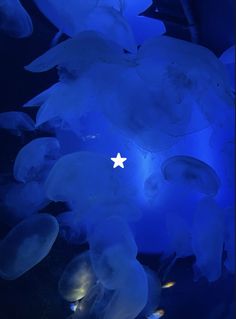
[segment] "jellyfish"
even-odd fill
[[[135,41],[131,29],[129,25],[122,15],[119,8],[116,4],[114,7],[114,2],[108,2],[101,1],[101,5],[97,0],[86,1],[86,3],[82,0],[71,0],[69,5],[71,9],[65,11],[63,6],[64,4],[62,0],[57,1],[51,0],[44,3],[38,0],[35,0],[36,4],[44,15],[62,32],[72,37],[83,31],[90,30],[100,31],[107,39],[111,39],[122,46],[125,49],[135,52],[136,48]]]
[[[7,208],[6,219],[8,222],[13,223],[17,222],[23,219],[27,218],[31,215],[37,213],[41,209],[48,204],[48,200],[45,195],[43,184],[35,181],[32,181],[25,184],[20,183],[16,184],[16,183],[10,185],[7,189],[6,194],[4,200],[4,206]]]
[[[60,155],[60,145],[57,139],[53,137],[41,137],[33,140],[29,143],[24,146],[19,152],[16,157],[14,165],[14,176],[16,180],[25,183],[31,181],[40,181],[44,179],[48,172]]]
[[[194,266],[195,276],[195,280],[202,276],[206,277],[210,283],[220,278],[222,269],[222,258],[224,239],[224,220],[223,211],[211,197],[208,197],[199,202],[199,204],[195,212],[193,229],[192,236],[192,246],[194,254],[196,257],[196,262]]]
[[[145,42],[138,52],[137,64],[138,62],[137,71],[155,95],[164,96],[163,105],[163,109],[166,103],[167,110],[176,122],[180,124],[167,128],[171,134],[179,134],[203,129],[205,125],[205,121],[193,121],[194,128],[186,126],[191,116],[191,106],[196,103],[199,110],[210,123],[221,123],[221,114],[224,113],[224,109],[233,108],[234,103],[233,95],[230,87],[225,68],[213,53],[204,47],[185,41],[165,36],[155,37]],[[171,89],[172,94],[167,95]],[[216,105],[212,110],[212,104]]]
[[[71,72],[71,77],[76,76],[76,71],[80,74],[93,64],[99,61],[110,63],[124,63],[125,56],[122,48],[113,41],[108,39],[98,32],[89,30],[80,33],[71,39],[68,39],[60,43],[42,55],[25,67],[26,70],[33,72],[44,72],[58,65],[62,70],[65,69],[70,74]]]
[[[122,187],[122,177],[119,173],[115,174],[109,159],[102,155],[97,153],[87,152],[77,152],[65,155],[58,160],[50,172],[45,184],[46,193],[48,198],[54,201],[67,201],[80,215],[92,208],[104,204],[113,202],[117,203],[118,199],[125,201],[131,195],[135,196],[135,189],[132,185],[132,183],[128,183]]]
[[[204,194],[209,195],[215,196],[219,189],[220,185],[220,181],[216,173],[213,168],[204,162],[192,157],[188,156],[173,156],[164,161],[162,165],[162,170],[164,177],[167,181],[182,184],[188,185],[191,187]]]
[[[46,257],[50,251],[57,237],[59,229],[57,221],[53,216],[46,214],[38,214],[27,219],[16,225],[0,243],[0,275],[3,279],[10,280],[17,279],[36,265]]]
[[[27,37],[31,35],[33,31],[33,27],[32,22],[30,17],[26,11],[21,4],[19,0],[1,0],[0,3],[0,30],[4,31],[5,32],[12,37],[18,38],[22,38]]]
[[[12,111],[10,112],[6,112],[0,113],[0,129],[4,129],[9,131],[13,134],[19,136],[21,136],[23,131],[32,131],[35,129],[35,125],[33,121],[30,116],[22,112],[18,112]]]
[[[26,67],[29,71],[38,72],[45,71],[55,66],[59,66],[60,81],[25,104],[25,106],[41,106],[37,115],[36,121],[36,125],[39,126],[48,121],[60,118],[69,124],[91,110],[99,110],[99,106],[103,101],[100,99],[104,89],[100,84],[105,82],[102,76],[100,67],[93,65],[98,63],[107,64],[113,63],[116,65],[128,63],[120,47],[107,40],[96,32],[88,31],[80,34],[75,38],[67,40],[53,48]],[[98,79],[98,71],[100,74]]]
[[[85,252],[75,257],[66,267],[59,281],[58,286],[59,291],[62,297],[67,301],[72,302],[80,300],[86,296],[90,292],[92,288],[96,283],[97,279],[92,268],[90,258],[89,252]]]

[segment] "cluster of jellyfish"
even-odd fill
[[[58,290],[62,297],[75,306],[72,318],[128,319],[143,318],[159,318],[162,314],[157,311],[161,296],[162,284],[156,273],[140,263],[137,258],[138,253],[162,254],[163,258],[175,255],[174,260],[195,255],[193,268],[195,280],[204,277],[211,283],[220,278],[223,271],[234,273],[234,180],[234,81],[232,75],[234,64],[234,47],[229,48],[219,59],[205,47],[163,35],[165,31],[163,23],[138,16],[150,5],[150,1],[112,0],[69,0],[65,11],[63,0],[34,0],[39,9],[59,30],[50,49],[24,68],[30,72],[44,72],[57,67],[58,82],[24,104],[24,108],[39,107],[35,121],[23,111],[0,113],[0,128],[20,137],[25,131],[50,132],[49,136],[36,138],[22,147],[16,157],[12,174],[15,181],[7,184],[1,192],[1,202],[7,210],[6,219],[13,228],[0,242],[0,276],[7,280],[17,279],[44,259],[49,253],[58,236],[72,243],[88,243],[89,250],[76,256],[66,267],[58,283]],[[18,0],[0,1],[1,30],[15,37],[29,36],[33,31],[31,19]],[[65,202],[69,210],[56,216],[39,211],[52,202]],[[125,168],[113,168],[110,158],[119,152],[127,158]],[[67,35],[67,40],[60,41],[62,33]]]

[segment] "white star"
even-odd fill
[[[124,168],[124,166],[123,162],[124,162],[128,159],[126,158],[122,158],[120,153],[117,153],[117,154],[116,158],[111,158],[111,159],[114,163],[113,168],[115,168],[119,166],[119,167]]]

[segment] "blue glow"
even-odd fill
[[[0,277],[9,280],[16,279],[32,268],[47,256],[58,236],[72,249],[86,243],[87,251],[82,254],[75,248],[74,257],[60,274],[58,287],[61,297],[67,301],[72,312],[71,319],[86,318],[110,319],[161,318],[165,313],[157,310],[161,302],[162,291],[160,278],[139,260],[139,254],[157,254],[163,262],[174,256],[171,266],[178,260],[188,257],[195,257],[191,267],[194,280],[204,279],[211,283],[222,279],[225,273],[234,273],[234,233],[233,220],[234,198],[234,94],[232,87],[231,69],[234,64],[231,48],[218,58],[205,47],[164,35],[165,31],[164,23],[137,16],[151,5],[151,1],[68,0],[66,9],[64,0],[34,1],[39,9],[59,31],[66,34],[68,38],[52,47],[25,67],[25,72],[40,73],[56,68],[58,75],[57,82],[35,97],[31,97],[22,110],[38,107],[35,123],[25,112],[5,112],[0,115],[0,128],[19,136],[26,131],[34,132],[35,136],[20,149],[15,158],[12,176],[1,192],[5,223],[14,226],[0,243]],[[24,36],[32,31],[29,17],[23,9],[15,18],[22,25],[17,36]],[[114,168],[111,159],[118,153],[125,157],[124,168]],[[58,214],[49,206],[64,203],[66,209]],[[12,16],[10,1],[6,1],[6,6],[2,10]],[[37,134],[50,135],[38,138]],[[6,23],[6,28],[10,33],[11,29]],[[42,209],[48,210],[46,215]]]

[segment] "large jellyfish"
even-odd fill
[[[56,201],[65,201],[72,205],[80,215],[89,209],[98,206],[102,204],[117,203],[117,200],[124,201],[128,198],[132,201],[132,196],[135,197],[135,191],[136,187],[132,185],[132,181],[122,188],[122,182],[125,177],[122,172],[115,174],[109,159],[98,153],[86,152],[77,152],[63,156],[60,160],[58,160],[50,172],[45,185],[46,193],[49,199]]]
[[[16,279],[32,268],[48,255],[56,239],[59,229],[57,221],[53,216],[46,214],[38,214],[22,222],[13,228],[8,234],[0,243],[0,276],[5,279],[10,280]]]
[[[0,30],[4,31],[5,32],[12,37],[21,38],[30,36],[33,31],[33,27],[32,22],[30,17],[26,11],[21,4],[19,0],[1,0],[0,3]]]
[[[137,70],[141,77],[148,83],[150,88],[154,94],[159,94],[163,91],[169,93],[170,89],[173,94],[164,95],[165,99],[174,99],[174,104],[168,104],[168,111],[177,116],[176,121],[180,115],[179,120],[184,121],[186,117],[191,115],[191,106],[195,103],[199,106],[201,111],[210,123],[221,123],[221,115],[224,109],[233,108],[233,97],[226,71],[224,66],[211,51],[199,45],[196,45],[182,40],[176,39],[166,36],[160,36],[145,42],[138,52],[138,65]],[[194,121],[195,126],[194,130],[198,130],[204,127],[204,122]],[[213,110],[212,106],[213,102],[215,106]],[[184,101],[189,103],[185,105]],[[176,132],[172,130],[172,134]]]
[[[6,112],[0,113],[0,129],[4,129],[9,131],[13,134],[18,136],[22,135],[22,131],[32,131],[35,129],[35,125],[33,121],[30,116],[22,112],[10,111],[12,112]]]
[[[17,181],[23,182],[36,181],[40,181],[44,179],[45,175],[55,162],[60,155],[60,147],[59,143],[57,139],[52,137],[44,137],[33,140],[22,148],[17,155],[14,165],[14,176]]]

